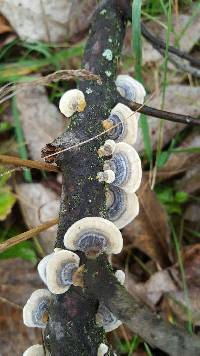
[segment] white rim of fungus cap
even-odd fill
[[[45,328],[46,326],[46,320],[42,320],[42,319],[45,315],[46,312],[47,314],[47,307],[50,303],[52,296],[50,292],[46,289],[38,289],[32,293],[30,297],[26,303],[23,309],[23,321],[26,326],[31,327]],[[42,310],[40,313],[41,319],[38,320],[38,321],[34,319],[34,315],[38,312],[38,307],[42,308],[42,306],[46,306],[42,316]]]
[[[47,286],[51,293],[56,294],[61,294],[66,292],[70,287],[72,283],[68,284],[69,285],[62,284],[59,274],[66,265],[73,264],[73,270],[78,268],[79,267],[80,259],[78,255],[71,251],[63,250],[59,250],[61,251],[56,252],[52,258],[50,258],[47,264],[46,268],[46,272]]]
[[[105,303],[100,303],[99,308],[96,315],[96,321],[97,325],[104,328],[105,332],[110,332],[116,329],[121,325],[122,325],[122,322],[116,318],[112,312],[103,304]]]
[[[80,244],[81,239],[86,239],[91,237],[92,242],[94,241],[93,237],[95,236],[95,239],[98,239],[99,234],[99,240],[103,240],[103,247],[97,247],[98,253],[102,253],[103,252],[107,254],[117,254],[121,252],[123,245],[123,241],[121,233],[117,227],[110,221],[100,217],[86,217],[76,222],[69,228],[65,234],[64,239],[64,244],[67,249],[72,250],[78,250],[82,247],[77,246],[79,242]],[[87,251],[82,251],[87,253],[90,250],[89,245]],[[96,248],[92,245],[91,250],[93,250]]]
[[[108,189],[106,193],[106,203],[108,216],[110,221],[111,221],[120,229],[124,228],[128,224],[135,219],[139,212],[139,203],[137,195],[134,193],[128,193],[119,187],[117,187],[113,185],[111,185]],[[120,209],[118,211],[114,211],[115,207],[116,208]],[[118,202],[114,200],[118,198]]]
[[[71,117],[76,111],[81,112],[85,110],[86,104],[85,97],[83,92],[77,89],[72,89],[65,92],[60,99],[59,106],[59,108],[62,114],[63,114],[67,117]]]
[[[128,144],[124,142],[120,142],[116,144],[115,150],[113,154],[113,157],[118,154],[121,154],[125,156],[127,160],[128,164],[128,175],[126,179],[122,184],[118,185],[116,186],[118,186],[128,193],[133,193],[138,190],[139,187],[141,183],[142,176],[142,172],[141,161],[139,156],[137,152],[133,147]],[[103,169],[106,170],[111,169],[113,168],[109,165],[111,160],[112,163],[112,158],[109,162],[109,160],[104,163]],[[117,176],[117,171],[115,174],[116,178]],[[113,182],[113,185],[115,185],[115,182]]]
[[[132,111],[129,107],[121,103],[119,103],[111,110],[111,115],[117,115],[121,121],[124,128],[121,136],[114,141],[118,142],[122,141],[132,145],[136,142],[138,131],[138,122],[139,116],[138,112],[136,112]]]
[[[98,348],[97,356],[104,356],[108,351],[108,346],[106,344],[102,343],[101,343]]]
[[[134,101],[140,104],[142,104],[144,103],[144,99],[146,95],[146,92],[143,85],[140,82],[128,75],[126,75],[120,74],[122,75],[118,75],[115,84],[116,82],[117,89],[118,91],[121,95],[129,100]],[[130,92],[130,93],[134,90],[135,97],[132,99],[131,99],[126,95],[125,94],[125,89],[123,88],[129,88]]]
[[[125,275],[124,271],[120,270],[118,270],[115,272],[115,276],[121,285],[124,285],[125,281]]]
[[[24,351],[23,356],[45,356],[45,354],[44,350],[43,345],[37,344],[35,345],[34,345],[30,347]]]
[[[37,267],[38,273],[42,281],[46,284],[47,284],[46,277],[46,267],[48,262],[54,254],[54,251],[53,253],[46,255],[39,263]]]

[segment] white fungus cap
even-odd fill
[[[60,294],[64,293],[69,289],[72,284],[72,279],[73,273],[79,266],[80,259],[78,255],[70,251],[65,250],[61,250],[57,252],[49,259],[49,260],[46,267],[46,276],[47,286],[51,293],[56,294]]]
[[[106,306],[102,303],[100,303],[99,306],[98,311],[96,315],[96,322],[99,327],[103,327],[105,331],[106,332],[110,332],[118,328],[122,323],[121,321],[116,318]]]
[[[139,113],[133,111],[128,107],[122,103],[118,103],[112,110],[110,115],[108,119],[103,121],[103,126],[105,130],[108,125],[108,123],[112,124],[113,128],[108,131],[107,134],[109,138],[116,141],[116,142],[120,142],[122,141],[132,145],[136,142],[138,130],[138,123]]]
[[[115,272],[115,276],[118,280],[121,285],[124,285],[125,281],[125,274],[122,270],[118,270]]]
[[[39,289],[35,291],[34,291],[26,303],[23,309],[23,321],[26,326],[31,327],[35,327],[44,328],[46,327],[48,308],[52,297],[50,292],[46,289]]]
[[[99,217],[86,217],[74,223],[67,231],[64,237],[64,244],[67,249],[72,250],[79,250],[84,252],[89,255],[96,255],[104,252],[107,254],[117,254],[121,252],[123,245],[123,241],[122,236],[120,232],[116,226],[111,222],[103,218]]]
[[[115,150],[113,154],[112,159],[105,161],[103,168],[105,170],[110,170],[114,171],[115,175],[115,180],[112,184],[121,188],[128,193],[132,193],[136,191],[139,187],[141,183],[142,175],[142,170],[140,157],[134,148],[128,144],[123,142],[120,142],[116,144]]]
[[[83,92],[77,89],[71,89],[64,93],[61,98],[59,104],[59,108],[62,114],[63,114],[67,117],[71,117],[76,111],[80,112],[84,111],[85,107],[86,107],[86,103],[85,99],[84,94]]]
[[[115,149],[116,144],[114,140],[109,139],[105,141],[104,145],[100,147],[98,151],[98,155],[101,157],[105,156],[109,156],[112,155]]]
[[[136,103],[143,104],[144,102],[144,98],[146,94],[146,92],[142,84],[130,76],[128,75],[118,75],[115,84],[116,82],[117,89],[120,94],[128,100],[138,102]]]
[[[46,277],[46,268],[47,264],[50,259],[54,254],[55,253],[51,253],[51,254],[46,255],[39,263],[37,267],[38,273],[42,281],[46,284],[47,284]]]
[[[97,178],[99,182],[105,182],[109,184],[115,181],[115,175],[114,171],[113,171],[109,169],[107,170],[102,171],[104,172],[98,172],[97,174]]]
[[[111,221],[120,229],[124,228],[127,225],[138,215],[139,211],[139,202],[137,197],[135,193],[128,193],[122,189],[113,185],[110,185],[109,188],[106,193],[106,199],[107,215],[109,220]]]
[[[34,345],[30,347],[26,350],[24,351],[23,356],[45,356],[45,354],[44,350],[43,345],[35,344],[37,345]]]
[[[106,344],[102,343],[99,345],[99,346],[97,354],[97,356],[104,356],[108,351],[108,346]]]

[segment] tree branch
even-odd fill
[[[0,252],[2,252],[15,245],[21,242],[36,236],[39,233],[48,229],[52,226],[56,225],[58,222],[58,218],[56,218],[42,224],[23,233],[17,235],[7,240],[0,244]]]
[[[27,168],[43,170],[51,172],[59,172],[59,171],[58,167],[54,166],[51,164],[46,163],[34,160],[24,160],[17,157],[4,155],[0,155],[0,163],[3,164],[16,166],[21,167],[27,167]]]
[[[200,125],[200,119],[197,119],[192,117],[188,115],[179,114],[166,111],[157,109],[144,105],[139,104],[135,102],[128,101],[120,96],[119,97],[119,101],[130,107],[132,110],[140,112],[147,115],[166,120],[179,123],[190,125]]]
[[[194,335],[189,335],[185,330],[164,321],[155,313],[151,311],[144,305],[136,301],[117,280],[110,269],[110,267],[105,256],[101,256],[94,260],[87,260],[85,268],[86,272],[84,280],[86,287],[94,293],[112,312],[116,316],[130,328],[134,333],[138,334],[151,345],[160,349],[172,356],[189,356],[191,355],[200,356],[200,341],[198,337]]]
[[[145,23],[141,23],[141,28],[142,34],[153,46],[155,48],[158,50],[163,49],[161,50],[165,50],[166,49],[166,45],[164,41],[157,36],[154,36],[147,28],[144,24]],[[176,48],[172,46],[169,46],[168,49],[169,52],[176,55],[177,56],[188,61],[189,61],[190,64],[195,67],[200,68],[200,61],[189,54]]]
[[[116,91],[115,80],[118,60],[120,55],[124,36],[126,23],[124,9],[118,6],[124,4],[126,9],[126,0],[107,0],[102,2],[94,16],[89,38],[86,47],[83,62],[83,67],[93,73],[101,76],[102,86],[93,81],[84,81],[80,83],[79,89],[83,91],[87,102],[87,106],[83,113],[74,115],[68,130],[55,140],[47,145],[43,151],[43,156],[48,156],[48,161],[55,160],[63,175],[62,193],[56,247],[64,248],[63,239],[65,233],[72,224],[84,217],[94,216],[107,218],[105,193],[107,188],[96,180],[97,173],[103,169],[103,160],[97,155],[97,150],[105,141],[102,136],[98,136],[102,129],[102,120],[108,117],[112,108],[122,99]],[[85,254],[78,252],[82,264],[86,265],[85,288],[71,286],[67,292],[61,295],[55,295],[50,306],[48,323],[44,333],[44,343],[52,356],[74,356],[78,355],[85,356],[96,356],[98,347],[105,339],[105,332],[95,324],[95,318],[100,300],[104,302],[112,312],[136,332],[155,346],[159,347],[172,355],[178,355],[177,351],[182,352],[184,356],[192,355],[188,351],[190,346],[195,355],[199,355],[200,347],[196,340],[185,332],[181,333],[177,328],[178,337],[173,337],[170,324],[165,327],[163,321],[158,323],[157,319],[153,313],[136,303],[134,299],[120,286],[113,275],[112,269],[105,256],[101,256],[96,260],[87,260]],[[57,152],[75,145],[75,149],[66,151],[52,157],[49,156]],[[81,142],[86,141],[92,137],[97,137],[86,144],[79,146]],[[164,333],[168,331],[172,341]],[[112,349],[107,354],[113,355]],[[183,350],[183,344],[186,348],[185,354]],[[120,307],[120,298],[123,299]]]

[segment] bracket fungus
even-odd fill
[[[85,110],[86,104],[85,97],[83,92],[77,89],[73,89],[66,91],[62,96],[59,103],[59,108],[62,114],[63,114],[67,117],[71,117],[76,111],[81,112]]]
[[[67,231],[64,237],[64,244],[67,249],[77,251],[75,250],[79,250],[85,253],[88,257],[92,257],[104,252],[107,254],[117,254],[121,252],[123,245],[123,241],[122,236],[120,232],[116,226],[110,221],[100,217],[86,217],[74,223]]]
[[[54,254],[55,253],[51,253],[51,254],[46,255],[39,263],[37,267],[38,273],[42,281],[46,284],[47,284],[46,277],[46,267],[48,262]]]
[[[108,351],[108,346],[106,344],[102,343],[99,345],[99,346],[97,354],[97,356],[104,356]]]
[[[96,323],[99,327],[103,327],[106,333],[114,330],[119,327],[122,323],[121,321],[117,319],[105,305],[106,304],[100,303],[99,306],[98,311],[96,315]]]
[[[61,250],[57,252],[56,252],[48,261],[46,268],[46,280],[47,286],[51,293],[56,294],[61,294],[66,292],[70,287],[73,283],[72,281],[73,273],[78,269],[79,265],[80,259],[78,255],[70,251],[65,250]]]
[[[23,356],[45,356],[45,354],[46,354],[44,350],[43,345],[37,344],[35,345],[34,345],[30,347],[24,351]]]
[[[133,112],[130,108],[123,104],[119,103],[112,109],[110,116],[106,120],[102,121],[102,125],[105,130],[110,129],[107,133],[108,137],[113,140],[117,142],[121,142],[121,141],[125,142],[129,144],[134,144],[137,138],[139,113],[135,112]]]
[[[128,193],[132,193],[136,191],[139,187],[141,182],[142,176],[141,160],[138,154],[134,148],[128,144],[124,142],[120,142],[116,144],[116,145],[111,159],[105,161],[103,168],[104,172],[107,171],[113,171],[115,175],[115,179],[111,183],[116,186],[121,188]],[[100,175],[101,171],[97,175],[101,177],[101,182],[103,179],[103,175]]]
[[[99,182],[105,182],[109,184],[113,183],[115,180],[115,175],[114,171],[113,171],[110,169],[106,170],[102,171],[104,172],[98,172],[97,174],[97,178]]]
[[[107,213],[108,219],[114,223],[119,229],[121,229],[127,225],[138,215],[139,211],[139,202],[137,197],[135,193],[128,193],[125,191],[116,186],[112,185],[110,185],[106,193],[106,201]]]
[[[119,327],[122,323],[121,321],[117,319],[111,311],[106,307],[104,303],[100,302],[96,316],[96,322],[99,327],[103,327],[106,333],[114,330]],[[121,285],[123,285],[125,281],[125,273],[121,270],[117,270],[115,273],[115,275]]]
[[[115,83],[118,91],[122,97],[126,98],[127,100],[134,101],[140,104],[143,104],[144,102],[144,98],[146,94],[146,92],[142,84],[130,76],[128,75],[118,75]]]
[[[39,289],[35,291],[34,291],[26,303],[23,309],[23,320],[25,325],[29,327],[32,327],[45,328],[48,318],[48,311],[49,305],[51,301],[52,296],[50,292],[46,289]]]
[[[115,141],[113,139],[109,139],[107,140],[106,140],[103,146],[102,146],[98,149],[98,153],[99,157],[110,156],[112,155],[115,149],[116,145]]]
[[[125,281],[125,274],[122,270],[118,270],[115,272],[115,276],[118,280],[121,285],[124,285]]]

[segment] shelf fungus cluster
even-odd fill
[[[102,121],[103,129],[108,130],[107,133],[108,137],[116,142],[124,142],[130,145],[132,145],[136,142],[138,129],[138,120],[141,113],[132,111],[129,107],[119,102],[111,111],[108,119]],[[144,88],[141,83],[140,83],[131,77],[127,75],[119,75],[116,80],[116,86],[118,91],[121,95],[123,97],[130,101],[134,101],[140,104],[143,104],[146,93]]]
[[[98,151],[98,155],[104,160],[103,170],[97,174],[97,180],[108,183],[106,190],[107,219],[100,217],[85,217],[77,221],[69,227],[64,236],[64,249],[56,248],[54,252],[44,257],[38,265],[38,273],[47,288],[34,291],[23,308],[23,316],[24,324],[31,327],[45,328],[48,320],[49,308],[55,295],[66,293],[71,286],[83,286],[78,283],[82,268],[80,261],[79,252],[84,253],[87,258],[95,258],[103,253],[108,255],[121,253],[123,242],[120,230],[134,219],[140,210],[136,192],[140,185],[142,174],[141,162],[137,152],[132,146],[137,139],[138,120],[139,114],[133,112],[123,104],[119,103],[112,109],[109,118],[103,121],[103,127],[108,130],[108,139]],[[119,75],[116,81],[117,91],[128,100],[132,100],[143,104],[145,93],[143,86],[129,76]],[[74,89],[68,91],[61,97],[59,106],[60,110],[66,117],[70,117],[76,112],[84,111],[86,104],[84,94],[80,90]],[[97,326],[103,327],[106,332],[116,329],[121,323],[101,301],[97,310],[96,319]],[[24,356],[43,356],[46,352],[42,345],[33,345],[24,352]],[[97,356],[105,355],[108,351],[108,346],[102,343],[97,350]],[[120,284],[124,284],[125,276],[122,271],[117,271],[115,274]]]

